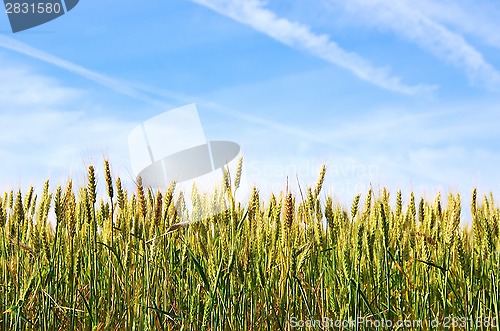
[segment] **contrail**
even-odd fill
[[[84,67],[58,57],[8,37],[0,35],[0,47],[46,62],[90,80],[117,92],[145,102],[156,107],[167,108],[172,108],[173,106],[151,97],[129,86],[121,81],[106,76],[90,70]]]
[[[8,37],[0,35],[0,47],[37,59],[78,75],[121,94],[143,101],[150,105],[160,108],[167,109],[174,108],[178,106],[164,102],[163,98],[169,98],[177,102],[190,103],[195,102],[200,105],[211,110],[251,123],[256,124],[303,139],[314,142],[332,146],[332,144],[321,139],[317,136],[308,132],[294,127],[253,115],[238,111],[233,110],[199,98],[164,89],[160,89],[142,84],[135,84],[112,78],[88,69],[84,67],[28,45]],[[157,98],[150,95],[160,96],[162,99]],[[335,145],[336,149],[342,147]]]
[[[142,84],[132,84],[133,87],[144,92],[162,97],[172,98],[185,103],[191,103],[193,102],[205,108],[228,116],[234,118],[242,120],[248,123],[252,123],[300,138],[313,142],[337,148],[338,149],[346,149],[341,146],[322,139],[317,135],[301,129],[274,121],[258,116],[235,110],[201,98],[190,96],[160,88],[158,88]]]
[[[210,9],[243,24],[247,25],[287,46],[297,49],[306,51],[312,55],[338,66],[346,69],[360,79],[384,89],[408,95],[428,94],[436,90],[437,86],[427,85],[405,85],[399,77],[392,74],[385,68],[376,67],[364,58],[355,53],[343,49],[327,35],[314,33],[309,26],[289,20],[278,15],[267,7],[267,3],[259,0],[192,0],[193,2]]]

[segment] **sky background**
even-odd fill
[[[327,164],[326,191],[342,202],[350,202],[357,192],[365,193],[370,185],[377,191],[386,186],[394,194],[400,188],[433,199],[437,191],[462,193],[467,206],[473,186],[482,194],[500,194],[500,21],[500,4],[496,1],[363,0],[267,1],[248,0],[138,1],[81,1],[72,11],[53,21],[26,31],[12,34],[6,13],[0,16],[0,188],[40,186],[49,177],[54,186],[70,177],[83,181],[88,163],[101,164],[104,157],[111,159],[114,175],[129,181],[133,179],[128,151],[128,133],[144,120],[176,107],[196,102],[207,140],[229,140],[241,144],[249,183],[257,185],[263,193],[285,188],[288,175],[292,186],[299,180],[302,186],[314,185],[322,163]]]

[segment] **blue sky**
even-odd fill
[[[101,164],[103,156],[111,159],[115,175],[131,179],[127,137],[132,128],[149,118],[175,107],[196,102],[207,139],[236,141],[241,145],[245,157],[249,181],[267,191],[285,187],[286,176],[313,185],[322,163],[328,164],[327,191],[342,201],[350,201],[358,190],[364,192],[371,185],[377,190],[386,185],[391,191],[412,189],[430,198],[437,192],[461,192],[467,200],[473,187],[478,187],[481,194],[500,193],[500,176],[497,169],[500,162],[500,22],[500,5],[495,1],[372,0],[261,1],[253,0],[100,1],[81,1],[75,9],[56,20],[24,32],[12,34],[6,15],[0,16],[0,78],[0,187],[39,185],[48,177],[55,183],[62,182],[70,175],[83,181],[86,165],[92,162]]]

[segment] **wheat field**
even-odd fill
[[[239,187],[242,163],[241,159],[234,175],[225,171],[224,180],[211,196],[199,194],[194,186],[192,192],[176,192],[175,182],[164,190],[150,190],[138,179],[135,187],[126,191],[119,178],[112,178],[109,162],[105,161],[103,179],[108,191],[98,194],[96,170],[89,165],[86,185],[75,187],[70,179],[64,187],[51,188],[48,180],[38,196],[33,187],[26,192],[10,191],[0,195],[0,330],[334,330],[433,330],[437,329],[472,330],[498,330],[500,256],[498,251],[500,211],[490,194],[480,198],[474,189],[470,198],[471,226],[463,226],[461,222],[463,201],[461,195],[437,196],[430,202],[411,193],[409,201],[403,201],[401,191],[390,194],[387,190],[362,192],[354,197],[351,206],[342,206],[322,190],[327,167],[321,169],[317,183],[297,193],[284,191],[265,197],[260,196],[258,188],[253,188],[249,201],[243,205],[233,198]],[[186,209],[183,194],[190,194],[194,208]],[[203,217],[221,206],[224,211],[208,217]]]

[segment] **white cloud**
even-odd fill
[[[261,188],[270,187],[265,192],[286,187],[286,176],[295,184],[297,174],[303,184],[314,185],[320,164],[325,163],[329,166],[328,188],[344,203],[359,192],[365,192],[370,184],[390,187],[393,193],[400,188],[404,190],[413,189],[419,194],[424,193],[431,199],[436,192],[459,192],[468,197],[473,186],[477,186],[482,190],[500,191],[500,180],[495,167],[499,160],[498,147],[493,143],[500,138],[498,124],[500,119],[495,100],[472,99],[467,102],[428,100],[409,105],[395,106],[368,105],[362,112],[354,113],[335,112],[336,104],[331,104],[331,114],[325,113],[320,119],[301,122],[300,133],[294,134],[286,130],[271,129],[273,125],[260,125],[259,121],[247,121],[234,135],[236,141],[244,143],[249,169],[249,177]]]
[[[497,1],[484,1],[480,2],[467,0],[446,0],[438,1],[422,0],[414,3],[421,11],[433,19],[443,24],[448,25],[489,45],[500,49],[500,34],[498,34],[500,27],[498,20],[500,13],[500,7]]]
[[[434,18],[438,15],[429,13],[437,11],[434,7],[422,5],[418,2],[405,0],[351,0],[346,2],[338,0],[330,0],[339,4],[352,14],[356,23],[374,25],[389,29],[415,43],[435,56],[464,70],[473,82],[478,82],[492,88],[500,84],[500,73],[486,60],[481,52],[474,47],[459,33],[451,29]],[[441,6],[439,10],[447,11],[446,6]],[[445,16],[441,16],[444,21]]]
[[[28,56],[56,66],[93,81],[98,84],[125,95],[145,102],[150,105],[157,107],[164,110],[176,107],[163,101],[165,98],[183,103],[191,103],[195,102],[202,106],[214,111],[236,118],[249,123],[255,123],[267,128],[313,141],[319,142],[315,135],[294,127],[268,120],[264,118],[230,109],[197,97],[184,94],[143,84],[135,83],[131,83],[109,77],[48,53],[35,48],[7,37],[0,35],[0,46],[12,51],[24,54]],[[45,92],[39,95],[51,95],[53,99],[63,89],[54,89],[47,85],[41,84],[47,88]],[[50,82],[49,78],[46,77],[38,80]],[[35,79],[32,75],[29,80]],[[69,88],[64,95],[71,90]]]
[[[21,108],[27,110],[37,107],[39,109],[65,103],[72,99],[81,95],[82,91],[66,87],[58,86],[54,79],[31,72],[27,67],[13,66],[4,66],[0,67],[0,75],[2,78],[0,82],[0,101],[4,107],[15,107],[17,110]]]
[[[312,142],[323,144],[328,144],[328,142],[321,139],[314,131],[308,131],[292,125],[288,125],[259,116],[254,115],[250,113],[239,111],[219,104],[201,97],[190,96],[143,84],[134,84],[133,86],[139,90],[161,98],[172,98],[185,103],[195,103],[201,108],[210,110],[241,121],[250,125],[256,125],[261,128],[265,128],[268,130],[282,134],[290,135],[296,138],[303,139]]]
[[[0,108],[4,110],[0,115],[0,123],[8,123],[0,133],[0,155],[9,160],[8,164],[4,163],[2,171],[4,178],[24,178],[24,183],[34,180],[42,181],[46,173],[63,175],[67,175],[68,169],[82,169],[83,164],[91,161],[100,162],[107,149],[117,151],[118,161],[128,172],[128,152],[126,143],[128,134],[137,123],[131,123],[111,117],[105,117],[92,112],[87,101],[84,108],[74,105],[81,105],[84,100],[93,100],[90,92],[64,86],[60,81],[34,72],[30,67],[11,64],[0,66],[0,73],[4,73],[6,78],[0,85],[5,93],[0,96]],[[111,78],[9,38],[0,36],[0,46],[56,66],[124,95],[144,101],[148,104],[165,109],[171,108],[163,100],[170,99],[185,103],[196,102],[203,107],[281,135],[292,135],[297,139],[320,143],[316,135],[292,126],[286,125],[253,115],[227,108],[203,99],[141,84],[132,84]],[[15,186],[20,184],[14,181],[6,184]],[[132,177],[131,172],[125,174]]]
[[[9,61],[8,57],[2,57],[8,60],[0,65],[0,74],[2,78],[0,85],[0,156],[2,161],[0,165],[0,189],[24,187],[33,184],[40,188],[45,179],[51,177],[57,181],[68,176],[69,172],[84,169],[84,164],[93,161],[101,164],[103,156],[116,156],[126,166],[128,160],[126,140],[131,124],[125,120],[97,114],[91,107],[100,108],[88,100],[89,95],[87,91],[66,86],[56,79],[37,73],[29,67]],[[108,150],[114,151],[111,155],[105,155]]]
[[[492,130],[498,121],[477,112],[485,105],[471,105],[455,118],[452,113],[444,115],[431,106],[429,112],[421,115],[401,110],[381,114],[369,109],[360,118],[328,123],[325,119],[311,127],[296,128],[223,107],[208,101],[146,86],[133,85],[114,80],[15,41],[9,49],[37,58],[84,77],[120,93],[158,105],[166,98],[184,102],[200,101],[202,106],[242,120],[247,126],[241,137],[251,141],[258,135],[257,145],[247,147],[253,155],[248,161],[258,160],[261,166],[280,173],[279,178],[260,177],[260,182],[278,181],[281,188],[286,174],[294,178],[294,171],[306,171],[310,177],[302,179],[308,184],[314,181],[320,164],[326,162],[337,174],[331,182],[333,192],[342,193],[349,198],[371,182],[375,184],[399,186],[405,188],[413,180],[424,186],[448,183],[458,178],[459,184],[468,192],[471,175],[481,173],[483,180],[499,183],[494,165],[498,163],[498,158],[490,146],[484,146],[484,151],[465,146],[461,149],[455,148],[469,139],[486,134],[483,124]],[[0,123],[9,123],[0,132],[0,154],[2,160],[9,160],[0,165],[0,173],[15,180],[30,173],[40,180],[40,171],[60,166],[67,175],[67,168],[78,167],[88,160],[87,155],[105,154],[108,148],[119,153],[120,161],[127,160],[126,137],[133,124],[112,117],[88,116],[90,110],[77,107],[82,99],[91,99],[86,91],[66,87],[60,81],[37,74],[25,67],[0,65],[0,72],[9,75],[9,81],[3,80],[0,87],[11,91],[0,98]],[[301,149],[304,140],[313,144]],[[285,29],[295,25],[285,20]],[[455,109],[455,105],[448,105],[446,109]],[[305,36],[312,32],[305,28]],[[346,149],[339,149],[336,145],[343,145]],[[0,44],[6,39],[0,35]],[[270,18],[264,15],[264,23]],[[468,120],[476,117],[476,122]]]
[[[295,170],[305,183],[312,185],[317,177],[317,169],[321,163],[326,163],[329,168],[326,185],[344,204],[356,193],[363,192],[370,183],[377,187],[387,186],[393,193],[400,188],[404,190],[414,189],[418,195],[424,193],[430,198],[439,191],[446,195],[446,192],[461,193],[464,197],[468,197],[473,187],[477,187],[482,191],[500,193],[500,178],[496,166],[500,160],[497,147],[494,142],[500,138],[498,131],[498,115],[495,102],[489,104],[472,102],[459,107],[449,102],[429,104],[425,112],[420,107],[379,111],[371,109],[362,116],[352,116],[325,118],[319,123],[312,124],[322,141],[340,142],[344,149],[316,144],[312,150],[301,153],[293,152],[291,145],[301,141],[269,132],[258,134],[259,140],[253,142],[250,149],[253,155],[261,154],[264,161],[257,163],[251,163],[252,169],[258,176],[259,182],[270,183],[278,181],[282,188],[287,175],[295,181]],[[263,173],[270,172],[271,176],[264,178]],[[252,135],[250,128],[246,134]],[[258,169],[263,166],[265,171]]]
[[[417,85],[413,86],[402,83],[400,78],[391,74],[387,68],[379,68],[372,65],[365,59],[354,53],[344,50],[326,35],[313,33],[308,26],[279,17],[273,12],[264,7],[264,3],[258,0],[192,0],[192,1],[249,26],[287,45],[307,52],[322,59],[346,69],[350,71],[359,78],[382,88],[406,94],[413,94],[426,93],[434,90],[437,86]]]

